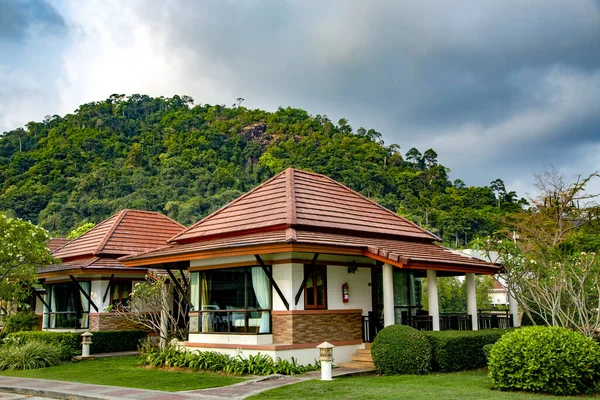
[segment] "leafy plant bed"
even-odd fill
[[[441,400],[558,400],[594,398],[599,399],[600,395],[571,397],[539,395],[514,392],[503,392],[491,389],[492,385],[487,370],[479,370],[448,373],[436,373],[425,375],[358,376],[335,378],[331,381],[310,380],[295,384],[284,386],[264,392],[250,398],[255,400],[266,399],[343,399],[361,400],[374,399]]]
[[[231,385],[245,380],[244,378],[223,374],[207,372],[198,372],[187,370],[171,371],[153,368],[138,367],[139,357],[111,357],[85,361],[67,363],[56,366],[34,370],[16,371],[0,371],[0,375],[30,378],[46,379],[94,384],[108,385],[143,389],[169,391],[173,392]]]
[[[213,372],[222,372],[239,375],[269,375],[274,374],[291,375],[320,370],[320,365],[316,360],[314,364],[304,365],[299,365],[293,357],[291,361],[279,358],[275,361],[269,356],[264,354],[250,355],[246,357],[232,357],[228,355],[210,351],[204,352],[195,352],[183,350],[172,347],[168,347],[163,350],[155,350],[144,353],[141,357],[140,365],[148,365],[154,367],[177,367],[188,368],[194,370],[209,370]]]

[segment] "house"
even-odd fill
[[[135,282],[144,280],[149,268],[127,268],[117,258],[151,250],[163,246],[170,237],[182,231],[185,227],[160,213],[146,211],[125,209],[110,217],[79,237],[62,245],[51,254],[62,261],[58,264],[49,266],[38,271],[38,276],[45,288],[45,296],[39,296],[43,315],[43,326],[44,330],[59,329],[67,329],[71,330],[88,329],[93,331],[104,330],[135,329],[135,324],[108,311],[108,307],[126,302]]]
[[[170,239],[168,247],[119,259],[129,268],[184,268],[190,272],[192,310],[189,314],[190,329],[189,338],[184,344],[187,348],[246,355],[260,353],[288,359],[294,357],[301,363],[311,363],[318,355],[316,344],[326,341],[335,345],[336,362],[347,361],[355,350],[373,337],[377,322],[381,319],[384,325],[409,324],[422,329],[441,330],[437,293],[437,276],[466,275],[468,283],[469,312],[473,328],[477,329],[474,274],[496,274],[499,266],[462,254],[458,254],[436,244],[441,239],[413,223],[326,176],[290,168],[272,178]],[[421,279],[428,277],[429,313],[423,312],[421,301]]]

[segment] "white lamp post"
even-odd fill
[[[92,338],[93,334],[89,332],[86,332],[81,335],[82,337],[82,357],[89,357],[90,355],[90,347],[92,343]]]
[[[320,351],[320,355],[319,359],[321,363],[321,380],[328,380],[326,381],[332,380],[332,371],[333,353],[333,349],[335,346],[327,342],[324,342],[317,346]]]

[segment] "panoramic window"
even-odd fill
[[[51,309],[50,312],[46,312],[46,328],[50,328],[63,329],[67,328],[74,329],[84,329],[88,328],[89,320],[89,302],[86,297],[80,290],[78,284],[74,282],[52,284],[47,286],[47,301]],[[84,291],[89,295],[90,289],[90,282],[80,281],[79,283]]]
[[[125,307],[129,305],[129,296],[131,292],[132,288],[132,281],[116,281],[111,284],[111,305],[116,308],[120,308]]]
[[[269,278],[262,267],[243,267],[196,272],[191,273],[193,311],[190,315],[190,332],[215,333],[271,333],[271,286]]]
[[[327,309],[326,282],[326,266],[313,266],[307,265],[305,268],[305,272],[306,282],[304,290],[305,305],[305,309]]]

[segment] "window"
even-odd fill
[[[191,272],[191,301],[193,310],[190,314],[190,332],[213,333],[233,333],[254,334],[271,332],[271,322],[270,318],[272,292],[270,280],[261,266],[221,269],[198,272]]]
[[[128,306],[129,302],[129,296],[131,292],[132,286],[132,281],[116,281],[111,284],[111,305],[115,308],[120,308]]]
[[[87,281],[79,281],[78,283],[71,282],[51,284],[47,286],[46,295],[46,300],[50,307],[50,311],[45,313],[46,316],[45,327],[52,329],[84,329],[88,327],[89,302],[86,295],[80,290],[80,286],[85,293],[89,295],[91,282]]]
[[[326,282],[326,266],[315,266],[309,265],[305,267],[305,271],[306,282],[304,290],[305,305],[305,309],[327,309]]]

